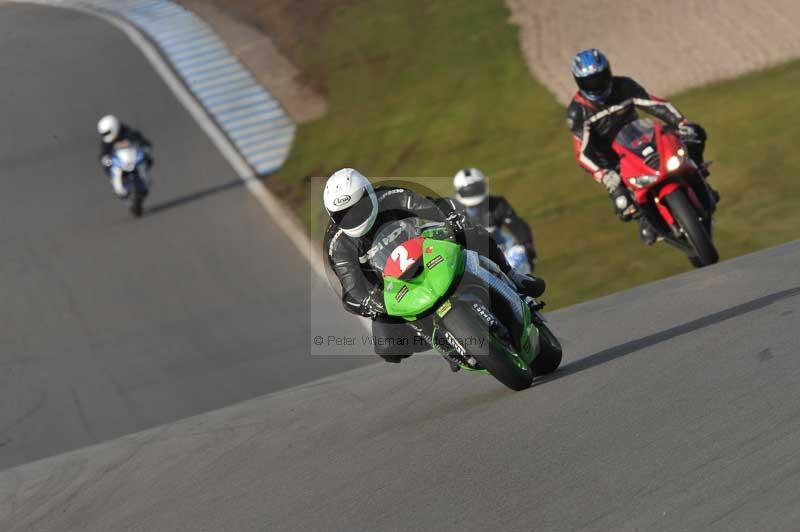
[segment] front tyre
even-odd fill
[[[132,195],[130,207],[130,211],[134,217],[139,218],[143,215],[143,203],[147,193],[146,187],[138,176],[134,176],[131,183],[132,185]]]
[[[539,353],[530,365],[533,376],[542,376],[554,372],[560,365],[563,353],[561,345],[557,338],[543,322],[536,320],[534,326],[538,328],[539,334],[540,349]]]
[[[513,390],[520,391],[528,388],[532,385],[533,375],[531,370],[506,341],[502,337],[502,325],[498,325],[498,330],[489,330],[486,326],[472,311],[470,307],[459,305],[453,308],[443,321],[445,336],[452,344],[454,339],[460,343],[467,356],[473,356],[480,365],[499,381]]]
[[[682,229],[695,253],[695,257],[690,257],[691,263],[697,267],[707,266],[716,263],[719,259],[718,253],[711,240],[709,234],[700,220],[696,211],[683,190],[677,190],[665,198],[668,206],[675,220]]]
[[[140,218],[143,214],[143,209],[142,200],[139,196],[135,196],[132,201],[130,208],[131,214],[136,218]]]

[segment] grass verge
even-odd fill
[[[532,79],[520,54],[516,27],[508,23],[509,14],[501,0],[407,0],[351,3],[338,8],[309,45],[302,40],[295,54],[306,77],[327,90],[331,112],[322,120],[300,127],[291,157],[280,173],[268,180],[270,186],[293,203],[313,234],[320,234],[320,197],[309,197],[309,176],[326,175],[339,167],[352,166],[371,176],[450,176],[461,166],[474,165],[489,174],[492,191],[505,195],[534,228],[541,260],[537,272],[547,280],[550,309],[578,302],[690,269],[688,261],[678,251],[661,244],[647,249],[638,239],[635,224],[621,224],[613,215],[605,192],[575,166],[563,109],[541,85]],[[800,104],[795,93],[800,80],[800,61],[777,68],[682,94],[672,99],[689,117],[703,124],[710,134],[707,157],[715,160],[712,180],[723,196],[717,218],[716,241],[723,259],[800,237],[800,213],[795,175],[800,167],[800,154],[795,146],[799,126]]]

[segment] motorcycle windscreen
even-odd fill
[[[615,144],[633,153],[645,163],[647,167],[658,172],[660,165],[660,158],[656,144],[656,127],[653,119],[639,119],[628,124],[622,128],[615,138]],[[624,158],[624,154],[618,148],[616,151]]]
[[[384,271],[392,261],[392,255],[398,256],[403,251],[398,249],[403,243],[413,239],[421,237],[420,224],[419,220],[413,218],[390,221],[377,229],[372,242],[372,247],[368,250],[367,255],[370,266],[382,275],[387,275]],[[393,270],[390,274],[397,274]]]

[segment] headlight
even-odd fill
[[[645,187],[654,184],[659,178],[659,176],[651,175],[645,175],[634,178],[630,178],[630,183],[638,187]]]
[[[678,169],[683,163],[683,157],[679,155],[673,155],[667,160],[666,169],[671,172]]]

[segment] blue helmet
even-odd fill
[[[604,54],[597,49],[592,48],[584,50],[576,54],[572,63],[572,73],[582,95],[591,101],[597,102],[605,100],[611,92],[612,86],[612,75],[610,65]]]

